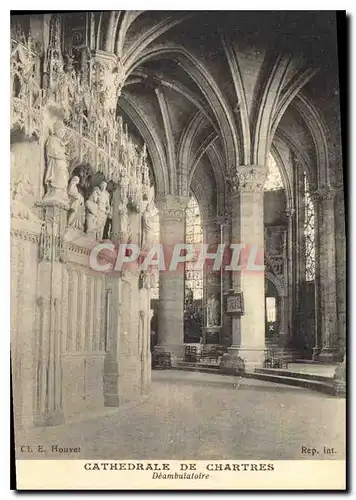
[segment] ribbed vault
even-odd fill
[[[311,13],[266,12],[262,23],[248,12],[210,12],[115,11],[89,13],[92,29],[91,48],[116,54],[120,58],[125,70],[125,81],[118,106],[147,145],[158,193],[187,194],[192,186],[200,182],[211,183],[217,192],[214,203],[216,212],[224,211],[229,176],[241,165],[251,164],[266,165],[271,149],[276,153],[281,142],[302,160],[310,172],[311,182],[315,189],[329,184],[336,177],[329,172],[330,165],[327,146],[328,124],[322,110],[313,102],[316,86],[320,85],[327,71],[330,80],[330,61],[327,56],[334,43],[336,30],[334,16],[330,13]],[[333,81],[329,84],[337,91],[337,83]],[[207,170],[205,178],[202,171]]]

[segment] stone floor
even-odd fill
[[[314,363],[289,363],[288,366],[287,371],[295,373],[304,373],[310,375],[318,375],[332,378],[335,372],[337,364],[331,365],[326,365]],[[280,371],[285,371],[285,369],[280,369]]]
[[[195,372],[167,371],[153,371],[152,396],[140,406],[116,411],[107,416],[56,427],[32,430],[17,436],[17,458],[110,459],[227,459],[345,459],[345,400],[304,389],[255,380]],[[53,444],[59,447],[80,447],[80,453],[61,454],[50,452]],[[43,446],[44,453],[20,453],[20,445]],[[313,448],[318,452],[314,456],[302,452],[302,447]],[[336,453],[324,454],[324,447],[333,448]]]

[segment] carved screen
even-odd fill
[[[199,206],[195,197],[192,194],[186,210],[186,215],[185,238],[187,244],[199,244],[203,243],[203,231],[200,213]],[[192,293],[193,300],[201,300],[203,296],[203,270],[194,270],[194,262],[187,262],[185,268],[185,295],[186,301]]]
[[[314,281],[315,277],[315,210],[313,201],[310,195],[310,191],[308,179],[306,173],[304,173],[305,202],[304,225],[305,253],[305,261],[306,281]]]

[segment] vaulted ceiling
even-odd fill
[[[179,194],[191,188],[199,189],[207,204],[215,203],[213,190],[208,191],[213,177],[218,192],[223,193],[226,179],[231,169],[243,164],[266,164],[273,140],[285,141],[302,156],[313,171],[315,185],[330,182],[330,173],[319,173],[318,169],[328,169],[328,143],[338,145],[340,131],[327,126],[333,110],[337,109],[337,83],[336,22],[334,12],[211,12],[113,11],[89,13],[92,30],[91,49],[117,53],[124,65],[126,78],[119,102],[120,111],[129,122],[138,139],[146,142],[158,181],[159,189]]]

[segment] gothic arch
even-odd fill
[[[326,127],[321,116],[309,99],[304,94],[300,92],[293,101],[291,105],[296,109],[302,118],[305,124],[312,136],[314,142],[317,161],[317,189],[329,186],[329,169],[328,146]]]
[[[239,164],[239,148],[237,138],[237,132],[233,117],[223,96],[216,83],[205,67],[188,51],[184,47],[175,45],[166,44],[163,46],[157,46],[142,53],[134,62],[131,67],[127,68],[127,73],[131,73],[139,66],[150,60],[165,57],[168,53],[170,58],[175,60],[197,85],[207,100],[214,114],[221,132],[221,137],[223,142],[227,165],[234,166]]]
[[[156,192],[160,194],[165,193],[169,193],[169,174],[166,163],[164,151],[160,139],[154,130],[150,125],[145,116],[140,110],[133,99],[127,94],[123,93],[120,98],[119,105],[130,118],[143,138],[147,146],[150,156],[156,183]]]

